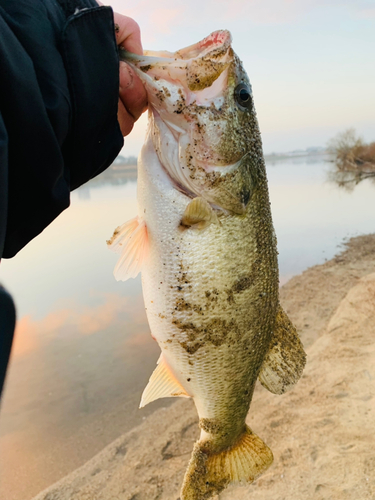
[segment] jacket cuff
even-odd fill
[[[69,18],[63,33],[63,56],[67,72],[72,104],[72,116],[71,131],[64,145],[63,149],[65,164],[70,169],[70,190],[75,189],[91,178],[96,176],[111,164],[123,146],[123,137],[117,120],[119,89],[119,64],[112,9],[108,7],[97,7],[93,9],[81,10]]]
[[[98,3],[94,0],[57,0],[57,1],[65,14],[66,18],[70,17],[70,16],[75,14],[82,10],[87,9],[98,7]]]

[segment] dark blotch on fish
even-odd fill
[[[151,64],[143,66],[141,66],[138,68],[142,71],[146,73],[147,72],[152,68]]]

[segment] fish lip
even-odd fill
[[[204,56],[207,53],[220,47],[222,47],[226,50],[230,46],[232,42],[232,38],[231,33],[227,30],[216,30],[206,37],[198,42],[194,44],[176,51],[175,55],[183,56],[180,58],[183,60],[195,59],[195,58]]]

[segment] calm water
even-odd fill
[[[12,260],[1,262],[0,280],[12,293],[17,303],[19,323],[0,418],[0,499],[5,500],[28,500],[44,488],[80,465],[118,436],[138,423],[158,406],[166,406],[169,400],[161,400],[141,410],[137,409],[141,393],[155,365],[160,350],[150,337],[143,306],[139,277],[126,283],[116,283],[111,272],[118,257],[107,250],[105,242],[111,235],[115,227],[136,215],[136,183],[133,177],[111,176],[107,173],[99,180],[95,180],[72,194],[72,206]],[[321,157],[282,160],[267,164],[274,224],[278,238],[281,283],[310,266],[331,258],[344,238],[375,231],[375,192],[371,182],[365,181],[351,193],[341,190],[327,180],[328,164]]]

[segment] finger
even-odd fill
[[[120,61],[120,83],[119,96],[122,103],[128,112],[133,118],[135,122],[147,108],[147,93],[141,81],[132,68],[127,63]]]
[[[129,114],[120,99],[119,98],[118,109],[118,120],[119,124],[122,134],[124,137],[128,135],[131,131],[132,130],[134,125],[134,121],[133,117]]]
[[[141,40],[140,29],[137,23],[131,18],[114,12],[114,21],[116,25],[116,34],[117,44],[122,46],[130,52],[141,55],[143,54],[143,50]]]

